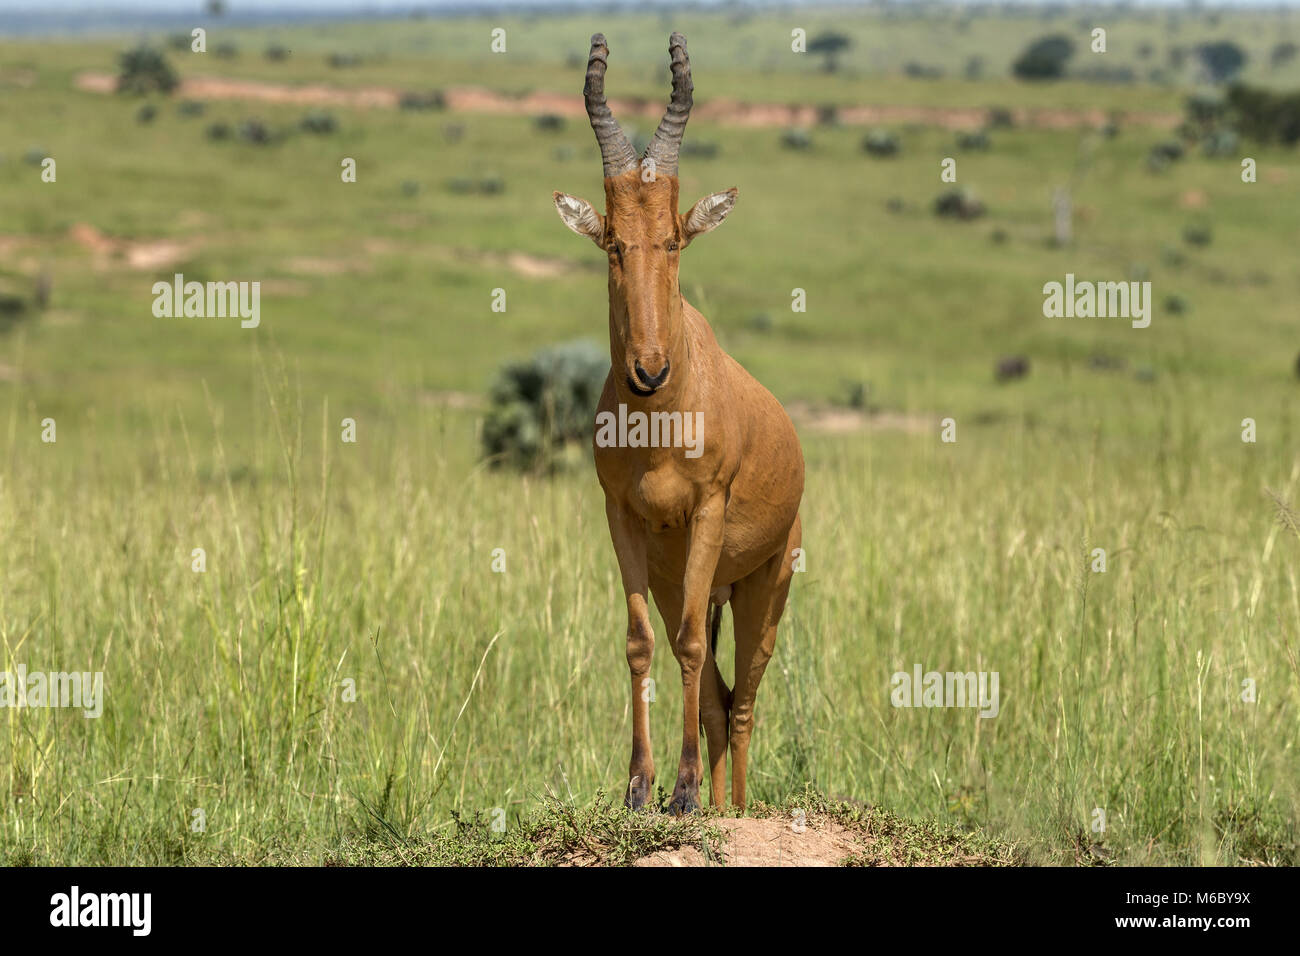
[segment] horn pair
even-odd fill
[[[638,168],[638,160],[633,147],[613,116],[605,100],[604,79],[609,53],[604,34],[593,35],[584,89],[586,108],[601,151],[605,178],[614,177]],[[684,131],[693,103],[693,87],[685,37],[674,31],[669,44],[673,89],[669,106],[645,153],[644,159],[651,161],[657,175],[677,176],[679,151]]]

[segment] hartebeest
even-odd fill
[[[640,162],[605,101],[604,82],[608,52],[603,34],[593,35],[584,91],[586,107],[602,153],[606,210],[604,217],[587,201],[557,192],[553,199],[563,223],[607,252],[611,369],[598,405],[599,413],[676,412],[703,424],[702,441],[691,456],[674,447],[620,447],[596,435],[595,461],[628,608],[626,654],[631,676],[633,736],[626,805],[635,809],[647,803],[655,779],[645,687],[655,641],[646,597],[653,593],[680,667],[684,694],[682,752],[668,811],[679,814],[697,809],[703,769],[699,743],[701,725],[707,738],[713,805],[724,805],[727,748],[732,752],[732,802],[745,805],[747,759],[757,689],[773,650],[801,538],[799,509],[804,479],[802,452],[791,420],[776,399],[721,348],[705,318],[682,298],[679,286],[679,253],[696,237],[717,227],[736,204],[736,188],[701,198],[685,216],[678,214],[678,154],[692,102],[693,87],[684,36],[673,32],[669,45],[673,90],[668,109]],[[734,690],[728,688],[714,660],[723,604],[732,605],[736,645]]]

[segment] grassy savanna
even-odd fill
[[[127,40],[0,42],[0,292],[28,298],[41,271],[53,278],[50,306],[5,323],[0,347],[0,669],[104,671],[107,700],[100,720],[63,710],[0,710],[0,859],[10,863],[549,862],[526,844],[540,811],[613,833],[600,793],[622,794],[630,730],[622,596],[595,475],[588,466],[547,478],[492,471],[478,461],[479,396],[498,365],[559,341],[606,335],[602,255],[563,229],[550,204],[552,188],[600,200],[599,155],[584,121],[544,133],[528,117],[331,108],[339,129],[322,137],[297,130],[306,106],[218,101],[194,118],[162,98],[152,124],[135,121],[141,100],[79,91],[78,73],[111,71]],[[1296,863],[1300,539],[1275,504],[1300,500],[1295,152],[1244,143],[1260,181],[1243,184],[1238,159],[1189,156],[1156,175],[1146,153],[1170,133],[1124,123],[1113,139],[1084,128],[994,130],[989,152],[958,152],[947,128],[904,127],[897,158],[873,161],[860,150],[861,127],[816,127],[809,151],[781,149],[780,129],[691,123],[686,138],[719,144],[717,158],[682,158],[682,202],[736,184],[741,200],[727,225],[683,254],[682,287],[730,351],[786,403],[831,404],[860,382],[892,428],[801,430],[809,469],[803,513],[807,554],[759,700],[749,782],[756,799],[783,806],[807,786],[931,825],[977,831],[1033,861]],[[787,65],[790,24],[716,17],[508,19],[509,54],[487,53],[487,21],[428,21],[239,33],[237,59],[169,53],[180,74],[425,89],[456,84],[579,95],[586,38],[598,28],[611,38],[610,95],[666,98],[665,34],[676,26],[690,38],[698,103],[719,95],[755,101],[1179,110],[1188,86],[1015,83],[1004,75],[1023,38],[1068,29],[1084,51],[1087,32],[1075,22],[973,20],[990,79],[961,80],[962,54],[926,51],[916,22],[826,13],[819,22],[860,38],[836,74]],[[1090,280],[1151,279],[1154,321],[1044,318],[1042,286],[1070,272]],[[151,285],[172,276],[262,282],[262,321],[154,318]],[[1000,672],[1000,714],[890,706],[890,674],[923,669]],[[671,784],[680,738],[679,673],[660,628],[651,713],[660,786]],[[1263,52],[1294,25],[1225,13],[1217,26],[1187,18],[1179,43],[1213,32]],[[944,156],[990,208],[984,219],[956,224],[931,214]],[[208,140],[206,127],[256,117],[285,136],[270,145]],[[1072,245],[1049,245],[1051,190],[1069,184],[1076,207]],[[1027,379],[995,386],[992,365],[1004,353],[1030,357]],[[942,80],[906,80],[897,65],[912,58],[949,67]],[[507,820],[507,843],[477,847],[497,808]],[[330,71],[323,58],[335,49],[363,53],[361,67]],[[452,191],[449,181],[500,180],[500,193]],[[43,183],[30,151],[57,158],[57,183]],[[1163,21],[1130,22],[1164,49]],[[274,40],[295,51],[279,65],[259,55]],[[1132,43],[1119,20],[1107,24],[1116,53]],[[357,183],[340,182],[341,158],[357,159]],[[1208,246],[1184,242],[1188,227],[1212,229]],[[808,312],[790,312],[791,289],[807,290]],[[340,442],[341,419],[357,421],[357,443]],[[945,417],[958,423],[955,444],[938,440]],[[57,421],[57,443],[41,442],[43,419]],[[507,573],[491,572],[493,548],[505,549]],[[1094,547],[1107,550],[1106,573],[1092,573]],[[1258,441],[1242,442],[1242,419],[1256,420]],[[709,841],[707,820],[686,837]]]

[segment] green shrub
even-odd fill
[[[148,46],[140,46],[122,53],[119,58],[119,74],[117,78],[117,92],[141,95],[152,93],[171,94],[179,84],[178,76],[161,52]]]
[[[1028,80],[1039,80],[1058,79],[1064,75],[1066,62],[1070,59],[1074,51],[1073,41],[1065,35],[1057,34],[1038,39],[1031,44],[1013,64],[1013,72],[1018,78]]]
[[[719,152],[719,146],[716,142],[686,139],[681,145],[679,156],[703,159],[715,159]]]
[[[972,220],[984,215],[986,211],[984,204],[972,191],[966,188],[957,188],[943,192],[936,200],[934,206],[935,214],[941,217],[963,220]]]
[[[1234,77],[1244,67],[1247,57],[1243,50],[1228,40],[1199,45],[1196,50],[1197,55],[1213,82],[1222,83]]]
[[[1007,108],[999,106],[993,106],[988,109],[986,123],[987,127],[991,129],[1008,129],[1013,128],[1015,124],[1013,114],[1011,110]]]
[[[444,94],[440,91],[435,90],[428,92],[418,92],[410,91],[403,93],[399,100],[399,109],[414,111],[442,110],[446,106]]]
[[[272,140],[272,135],[268,127],[260,119],[246,119],[240,123],[238,129],[238,135],[241,140],[256,145],[268,145]]]
[[[880,129],[874,129],[869,131],[862,142],[862,149],[873,157],[884,158],[896,156],[901,149],[901,145],[896,135],[889,131]]]
[[[539,351],[531,359],[506,364],[497,375],[489,391],[490,407],[485,419],[482,436],[484,457],[494,467],[511,467],[523,470],[555,470],[569,460],[566,451],[592,438],[596,406],[611,366],[607,349],[589,341],[577,341]]]
[[[311,111],[304,116],[300,122],[300,126],[304,131],[320,135],[331,134],[337,130],[337,121],[333,115],[324,111]]]
[[[797,150],[806,150],[812,147],[812,139],[810,134],[805,130],[797,128],[791,128],[783,132],[780,141],[783,148]]]
[[[1265,143],[1276,141],[1287,146],[1300,142],[1300,92],[1280,93],[1235,83],[1227,91],[1226,100],[1229,119],[1232,126],[1244,136]]]

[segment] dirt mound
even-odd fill
[[[834,867],[867,850],[862,836],[833,821],[825,821],[819,825],[772,817],[759,819],[751,818],[720,819],[715,823],[725,834],[720,860],[709,856],[699,848],[693,846],[661,851],[640,858],[633,865],[643,867],[682,867],[720,865],[748,867],[792,866],[799,867]]]

